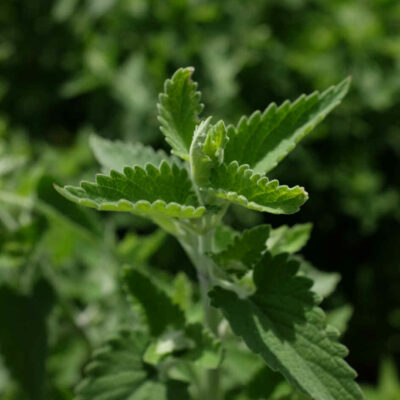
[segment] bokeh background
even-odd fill
[[[52,189],[52,182],[73,183],[92,175],[98,168],[87,143],[91,131],[108,138],[142,142],[167,149],[156,120],[156,101],[165,79],[181,66],[194,65],[207,113],[234,123],[244,114],[316,90],[322,90],[351,74],[353,80],[351,91],[342,104],[273,172],[283,183],[305,185],[311,198],[297,215],[286,217],[263,217],[234,207],[228,218],[239,229],[263,221],[277,225],[311,221],[314,225],[312,236],[303,254],[320,270],[339,273],[342,277],[335,293],[323,302],[326,309],[340,309],[349,317],[343,341],[350,349],[349,362],[357,371],[370,399],[400,400],[400,385],[396,374],[400,358],[400,2],[396,0],[223,0],[4,0],[0,4],[0,399],[69,399],[91,346],[124,317],[118,285],[118,272],[122,262],[149,262],[173,273],[183,269],[191,276],[190,264],[173,239],[167,238],[146,222],[133,217],[95,214],[67,203]]]

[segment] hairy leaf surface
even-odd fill
[[[169,163],[175,163],[180,164],[180,160],[178,158],[169,156],[162,150],[155,151],[152,147],[146,146],[140,143],[127,143],[120,141],[112,141],[93,134],[90,138],[90,146],[97,160],[102,167],[105,173],[109,173],[112,169],[121,172],[127,167],[139,166],[143,168],[148,163],[158,166],[165,160]]]
[[[266,173],[272,169],[295,147],[297,142],[310,132],[331,111],[339,104],[348,91],[350,80],[349,77],[337,85],[331,87],[322,93],[315,92],[307,96],[302,95],[293,103],[286,101],[278,108],[274,102],[262,113],[258,110],[249,117],[242,117],[236,127],[229,126],[228,131],[229,141],[225,149],[225,162],[230,162],[236,160],[241,164],[249,164],[251,168],[260,173]]]
[[[191,80],[191,76],[194,70],[192,67],[178,69],[170,80],[166,80],[164,88],[164,93],[160,94],[158,108],[159,116],[158,118],[161,125],[161,130],[165,136],[167,142],[171,145],[173,153],[188,161],[190,147],[195,128],[199,121],[199,115],[203,108],[203,106],[200,102],[201,93],[197,91],[197,84]]]
[[[356,374],[343,359],[347,354],[347,349],[338,342],[338,333],[327,328],[325,317],[321,309],[317,307],[317,301],[310,289],[313,281],[297,275],[299,265],[297,261],[288,259],[287,255],[272,256],[267,252],[256,266],[254,272],[254,279],[257,290],[253,295],[247,298],[239,298],[234,292],[218,287],[211,292],[212,305],[221,309],[236,335],[240,336],[252,351],[260,355],[271,368],[281,372],[287,380],[312,398],[320,400],[354,400],[363,398],[361,391],[354,381]]]
[[[212,254],[211,257],[217,265],[230,272],[235,273],[240,276],[244,274],[261,259],[263,253],[266,249],[266,245],[270,230],[270,225],[261,225],[244,231],[240,235],[236,237],[231,245],[223,251],[215,254]]]
[[[186,169],[181,169],[175,165],[171,166],[163,161],[159,168],[147,163],[145,169],[137,166],[133,168],[125,167],[123,173],[112,170],[109,176],[100,174],[96,176],[96,183],[82,182],[80,187],[67,186],[63,188],[55,187],[59,192],[68,199],[77,203],[100,210],[115,211],[126,211],[145,216],[164,216],[180,218],[198,218],[205,212],[204,207],[200,207]]]
[[[146,337],[140,332],[122,332],[119,336],[109,341],[95,352],[85,371],[85,378],[78,387],[75,400],[148,400],[152,399],[167,400],[187,400],[189,396],[186,385],[181,382],[170,380],[161,381],[155,369],[141,361],[144,351],[148,343]]]
[[[307,200],[308,195],[304,188],[298,186],[291,188],[287,186],[280,186],[277,180],[269,181],[267,177],[255,173],[246,165],[240,165],[235,161],[227,165],[223,164],[214,169],[210,176],[209,188],[210,192],[221,198],[237,204],[254,210],[278,214],[290,214],[298,211],[300,207]]]

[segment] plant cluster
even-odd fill
[[[191,80],[192,68],[180,69],[167,81],[158,106],[161,129],[172,149],[172,155],[168,156],[141,145],[114,143],[93,136],[92,143],[96,156],[108,173],[96,175],[96,182],[81,182],[80,186],[56,187],[59,193],[73,202],[100,210],[126,212],[148,218],[179,241],[196,269],[202,307],[197,316],[192,307],[179,299],[174,298],[154,280],[146,268],[127,266],[122,274],[125,291],[139,310],[145,321],[134,329],[128,326],[96,352],[86,369],[86,377],[77,389],[77,399],[128,398],[189,399],[226,399],[225,376],[231,367],[224,364],[231,351],[241,347],[240,338],[249,350],[260,357],[270,369],[263,373],[271,376],[264,389],[272,393],[282,374],[295,390],[309,398],[321,400],[341,399],[348,400],[363,399],[362,393],[354,380],[356,374],[343,359],[347,354],[347,349],[338,342],[339,332],[327,324],[326,318],[318,305],[321,299],[313,290],[307,263],[295,254],[303,245],[307,229],[273,228],[269,225],[260,225],[239,233],[223,223],[223,218],[230,204],[234,204],[254,210],[275,214],[290,214],[298,211],[309,196],[302,187],[289,187],[267,178],[265,174],[271,170],[342,100],[348,89],[348,79],[322,93],[316,92],[279,106],[273,103],[263,113],[255,112],[249,118],[243,117],[236,126],[199,118],[203,108],[196,83]],[[238,396],[246,397],[246,385]]]

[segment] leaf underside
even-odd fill
[[[159,168],[147,163],[145,169],[137,166],[133,168],[125,167],[123,173],[112,170],[109,176],[100,174],[96,176],[96,183],[82,182],[80,187],[67,186],[63,188],[57,187],[58,192],[70,200],[85,206],[107,211],[126,211],[145,216],[163,216],[179,218],[198,218],[202,216],[205,210],[198,202],[186,169],[181,169],[175,165],[170,166],[167,162],[162,162]]]
[[[203,108],[203,106],[200,102],[201,93],[197,91],[197,83],[191,80],[191,76],[194,70],[192,67],[178,69],[170,80],[166,80],[164,88],[164,93],[160,93],[158,108],[159,117],[158,118],[161,125],[161,130],[165,136],[167,142],[171,145],[173,153],[187,161],[189,158],[189,151],[195,128],[199,121],[199,115]]]
[[[180,161],[178,158],[169,156],[162,150],[155,151],[152,147],[146,146],[140,143],[127,143],[120,141],[112,141],[93,134],[90,137],[90,145],[96,159],[103,168],[103,173],[109,173],[112,169],[121,172],[127,167],[139,166],[143,168],[149,163],[158,166],[164,161],[166,161],[170,164],[175,163],[180,166]]]
[[[258,110],[249,117],[242,117],[236,127],[228,126],[228,132],[229,141],[225,149],[225,162],[229,163],[235,160],[242,164],[248,164],[257,173],[266,173],[274,168],[296,145],[306,135],[331,111],[339,104],[348,91],[350,79],[348,78],[337,85],[331,87],[322,93],[315,92],[307,96],[302,95],[293,103],[286,101],[278,108],[274,102],[262,113]]]
[[[317,307],[316,297],[311,291],[312,281],[297,274],[299,263],[290,259],[284,254],[273,257],[267,252],[256,266],[254,272],[254,279],[257,289],[254,295],[247,298],[239,298],[234,292],[218,287],[210,293],[213,305],[221,309],[236,335],[240,336],[251,350],[262,357],[269,367],[282,373],[288,381],[313,399],[324,400],[357,400],[364,398],[355,380],[356,374],[343,359],[347,354],[347,349],[338,342],[338,333],[327,327],[325,317],[321,309]]]
[[[269,181],[267,177],[255,173],[246,165],[239,165],[235,160],[228,165],[222,164],[214,169],[210,175],[208,190],[218,197],[247,208],[263,212],[267,212],[275,214],[289,214],[297,212],[302,204],[307,200],[308,195],[304,188],[298,186],[291,188],[287,186],[280,186],[277,180]]]
[[[187,400],[189,395],[185,383],[171,380],[161,381],[157,375],[156,370],[152,370],[150,366],[144,364],[142,357],[145,349],[148,344],[147,339],[141,332],[123,332],[117,337],[108,341],[104,346],[96,351],[85,370],[85,378],[77,387],[75,400],[148,400],[152,399],[167,400]]]

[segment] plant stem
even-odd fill
[[[213,262],[207,255],[213,248],[213,240],[215,229],[211,229],[202,235],[189,235],[189,240],[181,240],[182,245],[192,262],[196,268],[200,286],[201,296],[204,313],[205,324],[216,337],[219,337],[218,328],[220,320],[220,316],[217,309],[211,306],[208,294],[213,285]],[[207,400],[220,400],[220,370],[218,368],[207,371]]]

